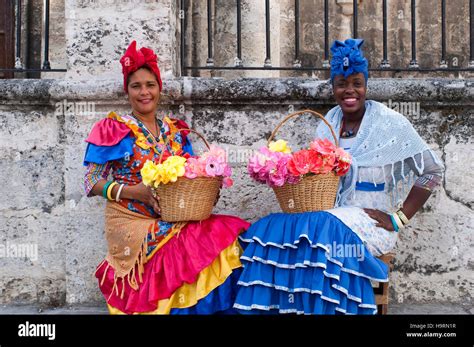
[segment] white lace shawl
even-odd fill
[[[383,176],[392,178],[391,182],[386,179],[385,191],[393,201],[398,201],[398,185],[400,181],[405,192],[405,185],[411,186],[414,182],[413,175],[421,175],[424,170],[423,154],[426,150],[432,155],[436,164],[443,165],[436,155],[419,135],[408,120],[401,114],[376,101],[366,101],[366,110],[354,142],[349,152],[352,156],[352,163],[349,172],[341,181],[336,201],[336,207],[342,205],[355,191],[356,182],[359,176],[359,167],[378,167],[385,171],[388,167],[391,173]],[[329,111],[325,118],[330,123],[339,139],[340,130],[342,121],[342,111],[339,105]],[[334,142],[333,137],[327,125],[321,122],[316,131],[316,138],[327,138]],[[403,164],[407,158],[412,158],[417,172],[412,173],[410,168]],[[420,159],[419,164],[415,158],[416,154]]]

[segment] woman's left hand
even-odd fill
[[[393,225],[389,214],[387,214],[379,210],[373,209],[365,208],[363,209],[373,220],[377,221],[376,226],[379,227],[383,228],[389,231],[394,231]]]

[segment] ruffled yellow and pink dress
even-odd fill
[[[194,314],[235,313],[232,308],[236,293],[236,283],[241,272],[240,249],[237,237],[249,227],[249,223],[237,217],[226,215],[214,215],[200,222],[172,223],[161,221],[152,208],[138,201],[123,199],[119,202],[107,201],[105,234],[108,244],[108,255],[98,266],[95,274],[109,309],[110,313],[141,314]],[[107,117],[96,124],[86,140],[88,144],[84,160],[87,170],[85,177],[85,187],[88,197],[95,183],[111,174],[118,184],[135,185],[141,182],[140,170],[147,160],[157,160],[168,137],[167,152],[194,154],[186,132],[179,132],[175,130],[189,127],[182,121],[165,116],[161,123],[161,136],[153,140],[152,135],[140,121],[131,115],[120,116],[111,112]]]

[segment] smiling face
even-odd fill
[[[146,116],[150,115],[154,117],[160,100],[160,91],[156,76],[151,71],[146,68],[140,68],[131,75],[128,80],[127,86],[129,101],[134,112],[139,115]]]
[[[367,91],[365,78],[363,73],[358,73],[349,76],[345,79],[343,75],[336,76],[333,81],[333,91],[336,102],[341,108],[344,115],[357,115],[362,112],[364,112],[365,107],[366,93]]]

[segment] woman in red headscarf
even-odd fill
[[[143,184],[140,171],[147,160],[158,161],[162,151],[185,156],[194,155],[187,131],[177,132],[178,129],[188,128],[186,122],[167,116],[160,120],[157,114],[162,84],[156,56],[152,50],[147,48],[137,49],[134,40],[120,61],[123,67],[124,85],[132,111],[128,114],[122,115],[112,112],[94,126],[86,141],[88,143],[84,163],[87,167],[85,185],[87,196],[102,196],[107,200],[105,214],[105,233],[108,244],[108,253],[104,261],[98,265],[96,272],[100,288],[107,302],[110,313],[200,314],[208,314],[218,312],[231,313],[235,295],[235,284],[241,269],[240,257],[241,250],[237,240],[238,235],[249,227],[248,223],[236,217],[224,215],[214,215],[200,222],[168,223],[160,220],[159,197]]]

